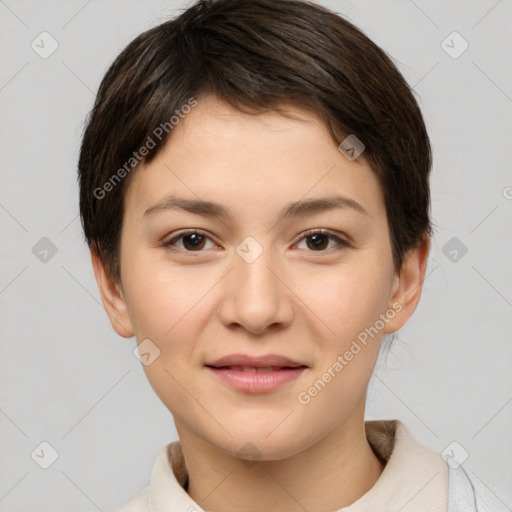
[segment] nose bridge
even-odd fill
[[[263,247],[258,241],[251,237],[247,237],[236,249],[233,262],[234,268],[229,274],[221,310],[223,321],[229,324],[238,323],[253,332],[262,332],[268,327],[275,324],[285,324],[290,321],[292,312],[289,293],[279,277],[279,262],[273,255],[272,249]]]
[[[276,266],[276,258],[272,258],[272,250],[269,248],[264,248],[261,244],[251,237],[247,239],[238,246],[236,250],[238,258],[235,258],[235,275],[238,280],[238,287],[243,291],[258,295],[261,293],[273,295],[275,284],[276,276],[270,269]]]

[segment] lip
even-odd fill
[[[282,367],[295,368],[305,366],[307,365],[300,363],[278,354],[268,354],[260,356],[252,356],[238,353],[225,356],[212,362],[206,363],[206,366],[219,368],[222,367],[232,366],[255,367]]]
[[[270,392],[285,384],[294,381],[309,367],[281,355],[271,354],[256,357],[243,354],[233,354],[204,365],[207,370],[222,382],[235,390],[251,393],[261,393]],[[274,367],[269,371],[259,371],[258,368],[267,368]],[[250,368],[252,371],[243,371],[242,368]]]
[[[239,391],[251,393],[261,393],[270,392],[285,384],[293,381],[299,377],[303,372],[307,370],[307,367],[299,367],[259,372],[255,368],[250,372],[228,369],[230,368],[214,368],[206,365],[205,369],[218,378],[225,384],[234,389]]]

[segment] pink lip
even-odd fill
[[[308,367],[305,365],[278,354],[267,354],[259,356],[253,356],[239,353],[225,356],[210,363],[206,363],[205,367],[225,384],[237,390],[252,393],[256,393],[269,392],[284,384],[292,381],[299,377]],[[257,371],[245,372],[241,368],[268,368],[270,367],[274,368],[270,371],[261,372]]]
[[[215,361],[206,363],[206,366],[210,366],[219,368],[222,367],[234,366],[255,367],[287,367],[291,368],[300,367],[305,365],[292,360],[284,356],[273,354],[267,354],[260,356],[252,356],[244,354],[230,354],[232,355],[225,356]]]
[[[225,368],[214,368],[206,365],[206,369],[216,376],[223,382],[233,388],[240,391],[252,393],[260,393],[272,391],[284,384],[292,381],[299,377],[308,367],[303,366],[292,368],[286,368],[264,372],[247,372]]]

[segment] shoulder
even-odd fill
[[[455,468],[448,464],[448,512],[510,512],[510,510],[498,496],[494,493],[489,485],[490,482],[485,482],[475,475],[470,477],[462,465]]]
[[[142,490],[134,496],[126,503],[120,508],[114,512],[150,512],[149,499],[149,486]]]

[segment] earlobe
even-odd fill
[[[105,267],[98,253],[91,247],[90,252],[91,260],[97,284],[99,289],[102,302],[114,330],[121,336],[125,338],[130,338],[134,336],[134,332],[132,324],[128,314],[127,305],[120,286],[112,280],[105,270]]]
[[[389,303],[389,307],[394,309],[397,313],[386,325],[383,331],[386,334],[392,333],[402,328],[414,312],[419,302],[421,295],[426,269],[430,247],[430,239],[426,238],[415,248],[409,251],[404,257],[403,263],[399,275],[395,275],[395,279],[392,297]]]

